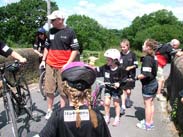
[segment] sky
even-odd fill
[[[175,16],[181,21],[183,21],[183,0],[50,0],[56,2],[60,10],[64,12],[66,16],[72,15],[74,14],[85,15],[96,20],[96,21],[104,27],[110,29],[123,29],[124,27],[128,27],[137,16],[141,17],[145,14],[150,14],[148,13],[154,12],[161,9],[167,9],[168,11],[172,11]],[[17,2],[20,0],[0,0],[0,6],[1,6],[12,3],[13,2]]]

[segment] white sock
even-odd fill
[[[124,105],[121,106],[123,107],[121,108],[126,109],[126,106]]]

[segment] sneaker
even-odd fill
[[[105,116],[105,118],[104,118],[106,123],[109,124],[110,122],[110,117],[109,116]]]
[[[166,101],[166,98],[161,94],[157,94],[156,97],[158,101]]]
[[[151,123],[150,127],[151,126],[153,129],[155,127],[154,124],[155,123]],[[145,124],[145,120],[144,119],[140,121],[140,123]]]
[[[115,117],[114,121],[112,125],[112,126],[116,126],[115,127],[119,125],[120,124],[120,120],[119,117]]]
[[[124,115],[125,113],[125,109],[121,107],[120,112],[121,115]]]
[[[145,122],[145,120],[141,120],[140,122],[136,124],[137,127],[141,129],[147,130],[151,130],[155,127],[153,123],[151,125],[147,125]]]
[[[53,111],[52,110],[48,110],[45,116],[45,119],[48,120],[50,118]]]
[[[127,99],[126,102],[126,108],[130,108],[132,104],[131,103],[130,99]]]

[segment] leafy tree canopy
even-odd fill
[[[161,43],[165,43],[170,41],[171,39],[176,38],[180,40],[181,40],[182,36],[183,26],[182,22],[178,21],[178,20],[173,14],[171,11],[168,11],[164,9],[149,14],[149,15],[146,14],[141,17],[137,17],[132,21],[132,25],[128,27],[123,29],[121,32],[121,37],[129,39],[132,44],[131,45],[136,49],[137,49],[141,50],[141,46],[145,39],[150,38],[152,38],[160,42]]]
[[[1,32],[0,35],[0,39],[6,41],[12,41],[18,43],[16,44],[21,44],[32,43],[35,33],[39,27],[41,27],[46,23],[47,19],[46,14],[47,16],[47,4],[45,0],[20,0],[20,2],[10,4],[6,6],[2,7],[0,7],[0,14],[1,12],[0,21],[0,28]],[[58,9],[58,8],[54,2],[51,2],[52,9]]]
[[[80,46],[84,49],[97,51],[99,50],[103,50],[112,46],[114,46],[118,45],[119,41],[119,37],[114,33],[117,31],[113,30],[108,30],[104,28],[96,21],[95,20],[84,15],[71,15],[73,16],[69,16],[66,23],[67,25],[74,29],[78,38]]]

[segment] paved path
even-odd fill
[[[177,137],[177,136],[171,123],[168,118],[168,117],[165,112],[162,111],[162,107],[160,107],[164,104],[155,100],[155,116],[154,120],[155,126],[154,130],[150,131],[146,131],[141,129],[136,128],[136,123],[140,120],[144,118],[144,108],[143,101],[141,93],[141,84],[138,80],[136,83],[136,88],[133,90],[132,94],[131,99],[133,102],[133,106],[130,108],[126,110],[126,114],[122,116],[120,120],[120,124],[118,127],[114,127],[110,124],[109,123],[109,128],[113,137]],[[46,110],[46,101],[44,101],[39,92],[38,88],[38,84],[33,84],[29,86],[31,91],[32,97],[35,104],[35,111],[38,115],[40,117],[40,121],[37,122],[30,120],[28,124],[24,124],[27,122],[22,118],[18,124],[21,137],[31,137],[40,131],[44,126],[46,122],[45,118],[44,117]],[[11,137],[11,130],[9,125],[6,125],[5,113],[2,102],[2,97],[0,100],[0,128],[1,136],[4,137]],[[55,107],[58,107],[59,98],[57,97],[55,100]],[[111,112],[113,113],[115,109],[111,108]],[[114,119],[112,116],[111,118],[111,124]]]

